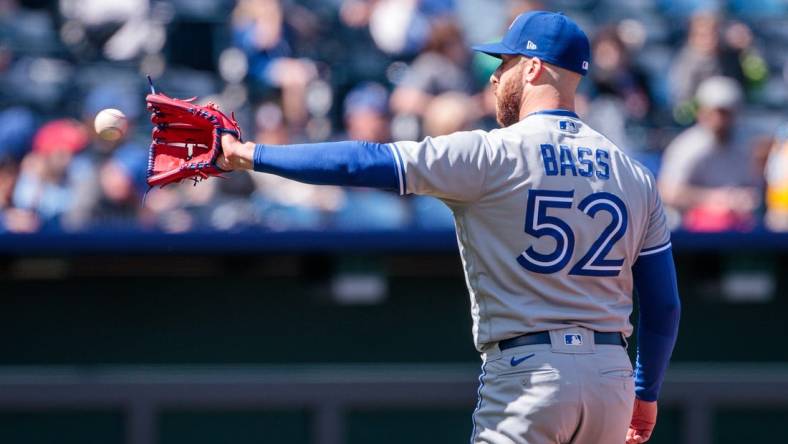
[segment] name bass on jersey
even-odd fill
[[[567,145],[559,145],[557,149],[553,144],[549,144],[545,143],[540,145],[544,169],[546,176],[567,176],[596,177],[602,180],[610,179],[609,152],[603,149],[594,149],[587,147],[571,147]]]

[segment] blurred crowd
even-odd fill
[[[469,45],[499,38],[516,15],[534,9],[560,10],[576,19],[592,39],[593,60],[589,76],[582,82],[576,108],[583,119],[655,171],[674,228],[701,231],[788,229],[788,2],[773,0],[331,0],[0,0],[0,232],[16,232],[144,229],[169,231],[261,229],[350,229],[451,228],[449,210],[438,201],[423,197],[402,198],[382,191],[308,186],[269,175],[237,173],[193,185],[189,183],[148,191],[145,181],[150,125],[144,106],[148,74],[167,95],[217,102],[224,110],[234,110],[248,140],[276,144],[348,139],[376,141],[411,140],[467,129],[494,129],[494,101],[487,82],[499,61],[468,51]],[[125,137],[102,138],[92,129],[94,115],[103,108],[120,108],[132,122]]]

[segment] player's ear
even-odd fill
[[[544,68],[542,61],[536,57],[532,57],[527,60],[527,64],[524,71],[525,80],[531,83],[535,83],[540,76]]]

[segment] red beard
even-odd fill
[[[498,84],[501,89],[500,94],[496,94],[496,118],[501,127],[507,127],[520,121],[520,109],[522,101],[523,91],[523,84],[519,81],[510,81],[503,85]]]

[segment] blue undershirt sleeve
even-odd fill
[[[394,190],[400,190],[398,170],[390,145],[368,142],[345,141],[339,142],[288,145],[282,146],[256,144],[254,154],[254,171],[274,174],[301,182],[320,185],[355,186]]]
[[[638,398],[645,401],[656,401],[658,396],[677,336],[680,316],[680,302],[677,287],[675,268],[671,248],[655,254],[641,255],[632,268],[635,286],[639,300],[639,316],[637,342],[637,354],[635,372],[635,391]]]

